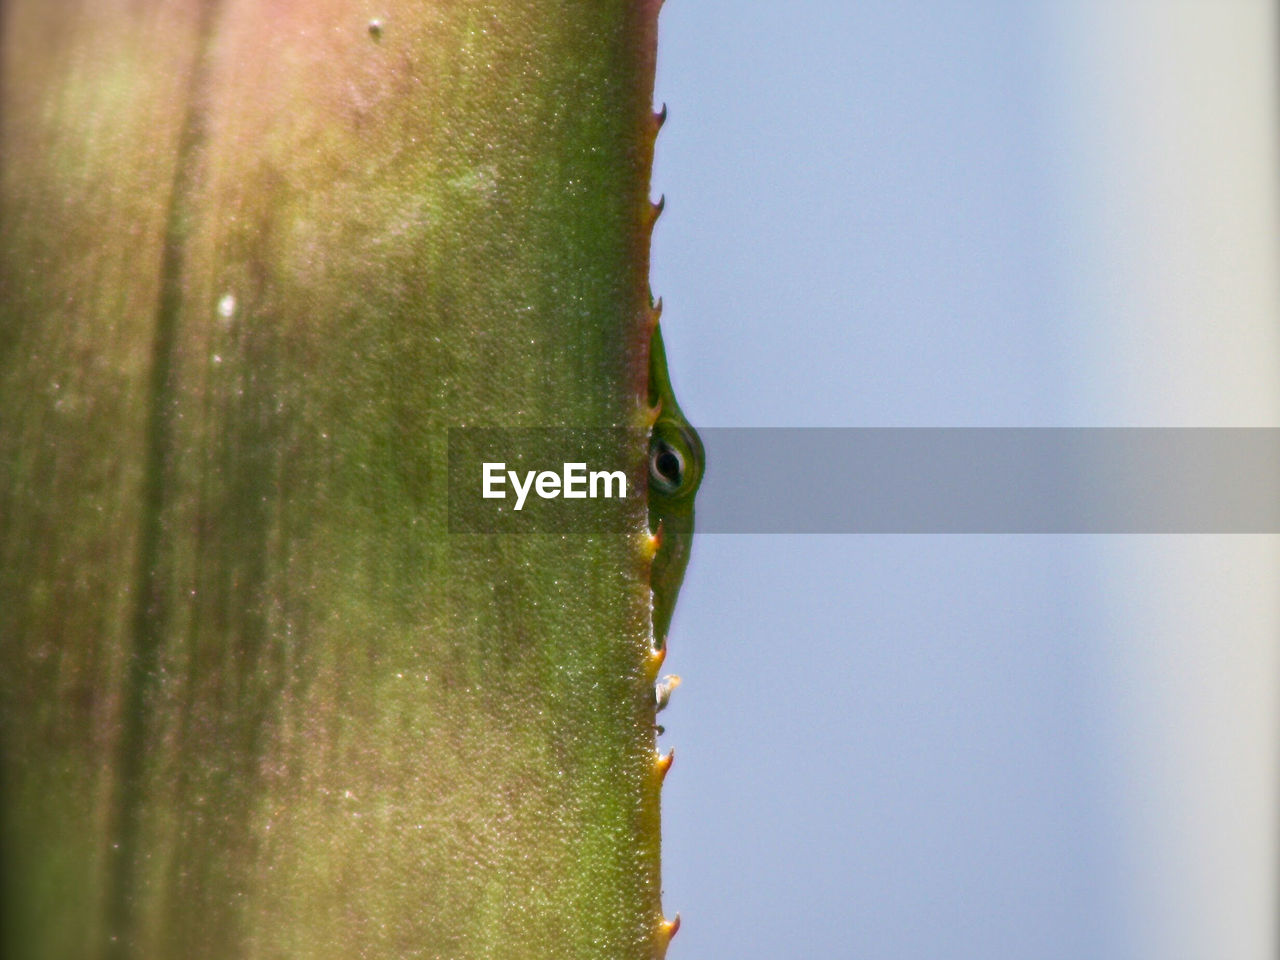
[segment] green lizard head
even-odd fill
[[[649,378],[649,404],[658,411],[650,435],[648,465],[648,510],[650,530],[660,538],[652,566],[653,623],[655,646],[661,649],[665,644],[674,605],[688,563],[694,528],[694,499],[703,475],[705,454],[701,439],[682,413],[672,391],[660,328],[655,326],[651,344]]]

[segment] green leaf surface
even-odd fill
[[[630,534],[448,534],[446,431],[455,426],[632,426],[645,422],[650,334],[648,177],[657,125],[650,108],[657,6],[649,0],[5,0],[0,10],[0,633],[3,650],[3,951],[9,957],[231,957],[648,958],[663,954],[671,927],[662,919],[649,575],[652,547],[641,502]],[[647,450],[637,443],[618,452],[642,472]]]

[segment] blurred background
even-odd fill
[[[1277,227],[1277,15],[1264,0],[1057,0],[1053,3],[672,0],[662,12],[656,97],[671,110],[658,144],[653,191],[669,201],[654,238],[653,290],[662,297],[672,378],[685,411],[698,426],[1280,426],[1280,246]],[[662,719],[679,757],[664,790],[664,904],[684,920],[672,959],[789,957],[1269,960],[1276,955],[1280,706],[1280,544],[1274,536],[706,536],[699,537],[671,631],[669,668],[685,680]],[[703,502],[722,484],[711,448]]]

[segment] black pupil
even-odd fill
[[[654,465],[660,477],[672,485],[678,485],[681,478],[682,465],[679,455],[669,447],[664,445],[655,458]]]

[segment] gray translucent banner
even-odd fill
[[[836,429],[722,429],[701,431],[707,451],[707,476],[697,504],[697,530],[720,533],[1280,533],[1280,429],[932,428]]]
[[[707,451],[706,475],[695,506],[699,533],[1280,533],[1280,429],[934,428],[713,428],[700,431]],[[449,431],[449,525],[454,532],[627,532],[644,523],[647,439],[639,430],[457,428]],[[591,499],[593,477],[616,479],[613,499]],[[545,471],[550,499],[540,497],[528,477]]]

